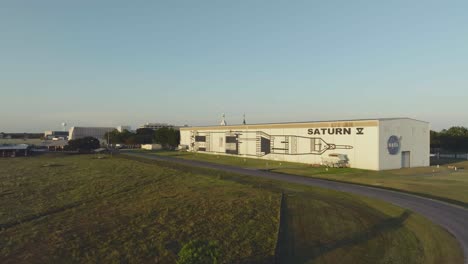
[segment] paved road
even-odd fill
[[[404,208],[417,212],[443,227],[453,234],[458,240],[464,252],[465,260],[465,264],[468,264],[468,209],[453,205],[444,202],[400,192],[352,184],[336,182],[299,176],[249,169],[225,165],[214,164],[200,161],[186,160],[178,158],[163,156],[157,156],[153,154],[122,152],[122,154],[163,161],[169,161],[192,166],[208,168],[246,175],[271,179],[331,189],[380,199]]]

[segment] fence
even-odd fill
[[[434,158],[442,158],[457,159],[461,159],[468,160],[468,153],[439,153],[435,154]]]

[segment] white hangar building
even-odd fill
[[[71,127],[69,131],[69,140],[74,140],[86,137],[92,137],[96,138],[100,140],[105,140],[104,136],[107,132],[111,132],[117,129],[118,128],[112,127]]]
[[[398,168],[429,166],[430,136],[430,130],[429,123],[409,118],[383,118],[360,120],[307,122],[293,123],[259,124],[197,127],[180,127],[181,145],[187,146],[189,151],[239,156],[273,160],[314,164],[324,164],[332,157],[339,157],[346,162],[348,167],[375,170],[400,169]]]

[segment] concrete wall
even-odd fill
[[[379,142],[380,170],[394,169],[398,169],[402,167],[402,151],[410,151],[410,166],[413,167],[430,166],[430,127],[429,123],[411,119],[397,119],[395,120],[383,120],[379,122]],[[396,136],[400,142],[400,148],[398,152],[393,155],[389,153],[388,146],[388,141],[391,136]]]

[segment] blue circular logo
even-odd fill
[[[400,149],[400,140],[397,136],[393,135],[391,136],[390,136],[387,142],[387,147],[389,154],[394,155],[398,154],[398,153]]]

